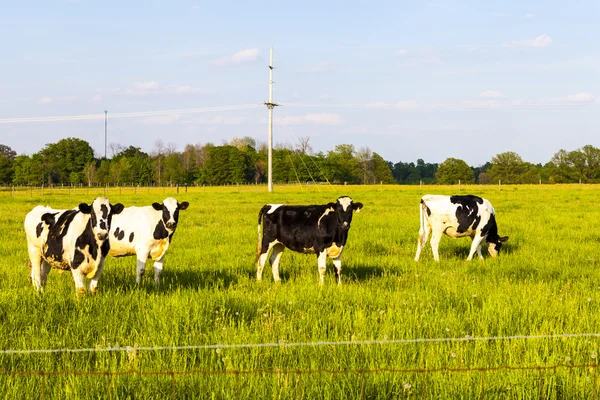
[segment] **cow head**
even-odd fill
[[[334,210],[337,219],[337,223],[341,229],[346,230],[350,229],[351,221],[352,221],[353,211],[359,212],[362,209],[363,205],[362,203],[353,203],[353,200],[349,196],[344,196],[337,199],[336,203],[329,203],[329,206]]]
[[[186,210],[190,204],[187,202],[178,203],[175,198],[170,197],[165,199],[162,203],[153,203],[152,206],[156,211],[162,211],[162,220],[167,230],[172,231],[176,229],[178,223],[179,213],[180,210]]]
[[[79,211],[85,214],[90,214],[90,222],[92,227],[92,231],[95,237],[99,240],[107,240],[112,220],[112,215],[121,213],[125,207],[120,202],[114,205],[110,204],[109,200],[103,197],[98,197],[89,205],[85,203],[81,203],[78,207]]]
[[[498,255],[503,243],[507,241],[508,241],[509,237],[505,236],[506,237],[498,237],[498,239],[497,240],[492,242],[488,242],[488,251],[492,257],[496,257]]]

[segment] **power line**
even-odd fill
[[[117,113],[111,114],[111,119],[118,118],[123,118],[144,117],[177,114],[186,114],[210,112],[249,109],[262,107],[262,104],[247,104],[243,105],[238,105],[222,106],[199,108],[160,110],[139,112]],[[0,124],[5,123],[17,123],[40,122],[61,122],[68,121],[91,120],[96,120],[105,118],[105,113],[99,114],[75,115],[68,116],[40,117],[6,118],[0,119]]]

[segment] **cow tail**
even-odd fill
[[[421,198],[420,217],[420,232],[425,232],[425,215],[427,207],[424,200],[422,199]]]
[[[258,225],[257,229],[258,233],[257,250],[257,260],[260,255],[261,249],[261,244],[262,240],[261,233],[261,224],[263,220],[263,216],[265,212],[266,212],[270,209],[270,205],[264,205],[259,212],[258,217]]]

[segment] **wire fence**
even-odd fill
[[[170,381],[170,397],[174,399],[189,395],[184,381],[178,386],[178,377],[226,376],[234,377],[235,381],[230,386],[231,390],[241,398],[241,388],[249,386],[249,380],[270,376],[292,378],[292,383],[288,383],[297,398],[310,398],[313,394],[306,394],[304,390],[314,390],[314,381],[310,386],[305,376],[316,376],[323,381],[327,377],[344,376],[350,378],[355,392],[352,397],[363,399],[373,397],[365,389],[368,382],[373,389],[375,376],[385,374],[400,378],[412,376],[412,383],[396,383],[400,390],[409,390],[413,394],[418,393],[420,398],[435,398],[436,381],[440,374],[460,374],[477,373],[473,390],[478,391],[477,396],[470,392],[471,397],[485,398],[489,389],[495,385],[497,376],[492,374],[503,371],[520,372],[527,371],[536,374],[536,381],[530,384],[529,390],[539,394],[538,398],[542,399],[553,392],[555,386],[551,381],[554,373],[563,370],[569,373],[576,371],[581,375],[587,370],[589,385],[586,392],[586,398],[598,399],[598,363],[594,352],[590,363],[572,363],[568,359],[564,363],[547,365],[447,366],[427,368],[374,368],[342,369],[321,368],[307,369],[237,369],[232,367],[222,369],[142,370],[137,369],[117,370],[88,370],[66,369],[48,370],[0,369],[0,376],[11,377],[39,378],[38,382],[34,384],[38,389],[39,397],[45,400],[47,391],[47,377],[78,377],[105,378],[108,399],[114,390],[115,379],[123,376],[146,377],[168,377]],[[600,333],[566,333],[553,335],[524,335],[477,337],[460,337],[349,341],[330,342],[325,341],[289,343],[284,342],[268,343],[252,343],[149,347],[102,347],[70,349],[66,348],[50,349],[24,349],[18,350],[0,349],[0,356],[5,356],[74,353],[103,353],[126,352],[130,355],[140,352],[203,350],[263,348],[358,346],[452,342],[483,342],[524,340],[528,341],[585,338],[600,338]],[[413,375],[420,376],[416,383]]]

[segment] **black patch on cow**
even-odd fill
[[[91,219],[86,225],[85,229],[82,233],[77,239],[75,244],[76,248],[76,253],[81,249],[85,249],[88,245],[88,251],[92,259],[96,261],[98,254],[98,245],[95,238],[92,228]],[[72,268],[75,269],[80,265],[73,265]],[[108,243],[107,239],[104,243]]]
[[[104,230],[108,229],[107,228],[106,224],[104,220],[102,220],[99,225],[100,229]]]
[[[67,233],[72,222],[79,210],[67,210],[60,215],[54,224],[50,226],[49,232],[44,251],[44,258],[57,262],[54,265],[58,266],[63,260],[63,238]],[[54,221],[54,215],[47,213],[42,216],[42,218],[46,223],[50,218]],[[64,263],[62,266],[65,267]]]
[[[101,253],[102,257],[106,257],[108,254],[110,250],[110,242],[109,240],[105,240],[102,245],[101,248]]]
[[[109,212],[108,207],[104,204],[101,205],[102,219],[107,219]]]
[[[75,252],[72,264],[72,269],[76,269],[82,264],[85,259],[85,257],[83,253],[78,249],[76,249]]]
[[[59,213],[57,212],[55,213],[45,213],[41,216],[41,220],[45,223],[50,227],[55,224],[55,216]]]
[[[431,211],[427,205],[425,203],[423,199],[421,199],[420,203],[424,206],[427,213],[427,216],[431,216]]]
[[[499,238],[496,220],[494,214],[491,214],[488,223],[482,228],[481,235],[486,238],[487,243],[496,243],[496,249],[499,249]]]
[[[134,232],[131,232],[130,236],[129,234],[129,242],[132,242],[134,238]]]
[[[120,231],[120,229],[118,226],[114,232],[115,239],[116,238],[118,239]]]
[[[169,235],[168,231],[166,229],[165,224],[163,220],[159,220],[157,224],[153,233],[153,235],[154,239],[159,240],[167,238]]]
[[[122,240],[125,236],[125,232],[123,230],[119,233],[118,240]]]
[[[40,222],[36,227],[36,236],[39,238],[43,230],[43,222]]]
[[[467,195],[465,196],[451,196],[450,200],[452,204],[457,204],[456,217],[459,224],[457,230],[458,233],[463,233],[469,230],[469,228],[476,229],[480,222],[481,218],[478,211],[478,204],[483,204],[483,199],[479,197],[471,195]]]
[[[162,219],[165,225],[168,222],[171,216],[171,215],[167,207],[163,207],[162,214]],[[177,222],[177,220],[175,217],[175,222]],[[177,213],[178,209],[174,212]]]

